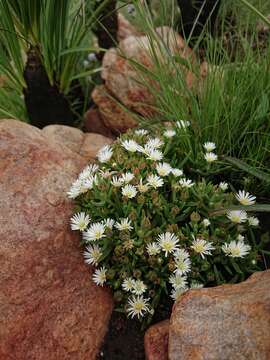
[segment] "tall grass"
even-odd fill
[[[139,80],[155,95],[156,125],[162,122],[175,122],[181,119],[191,120],[191,126],[178,142],[179,153],[189,154],[190,159],[194,162],[201,161],[200,156],[203,142],[212,141],[216,143],[218,153],[222,155],[231,156],[241,159],[256,169],[262,169],[269,174],[270,154],[270,46],[269,42],[265,44],[265,49],[257,48],[258,42],[256,23],[253,18],[248,16],[247,9],[240,6],[240,1],[237,7],[230,7],[230,17],[238,20],[230,29],[231,24],[227,20],[228,8],[222,8],[219,23],[219,36],[214,39],[204,33],[204,57],[208,64],[208,75],[204,80],[200,76],[200,65],[198,60],[194,62],[190,58],[183,60],[177,54],[172,54],[166,44],[155,31],[152,17],[146,7],[137,5],[137,15],[143,28],[149,39],[151,59],[154,65],[151,70],[143,68],[130,59],[132,64],[137,67],[140,74]],[[233,40],[237,43],[233,50],[233,57],[229,48],[224,39],[225,35],[231,32],[238,35]],[[192,70],[194,77],[194,85],[190,88],[187,84],[185,79],[187,70]],[[198,51],[202,38],[193,48],[198,57]],[[153,89],[148,79],[156,82],[157,86]],[[140,119],[145,124],[153,120]],[[243,17],[239,11],[243,9]],[[158,55],[162,51],[162,56]]]

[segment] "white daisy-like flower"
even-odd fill
[[[160,248],[158,243],[156,242],[151,242],[153,243],[149,243],[146,248],[147,252],[150,256],[154,256],[160,253]]]
[[[255,227],[259,225],[259,219],[256,217],[250,216],[252,217],[248,217],[248,224],[251,226],[255,226]]]
[[[115,227],[120,231],[129,231],[133,229],[133,227],[131,225],[131,221],[127,218],[122,218],[120,222],[116,222]]]
[[[226,191],[228,188],[228,183],[224,182],[220,182],[219,184],[219,188],[224,191]]]
[[[184,178],[179,180],[179,184],[184,188],[189,188],[193,186],[194,184],[192,181],[192,180]]]
[[[122,189],[122,195],[130,199],[135,197],[137,193],[136,187],[132,185],[126,184],[128,185],[125,185]]]
[[[70,199],[74,199],[80,195],[82,193],[81,190],[82,181],[79,179],[77,179],[71,186],[71,187],[67,193],[67,195]]]
[[[121,187],[123,185],[123,181],[122,178],[116,177],[118,176],[113,176],[111,183],[114,187]]]
[[[172,169],[169,163],[163,162],[164,163],[159,163],[156,165],[156,169],[159,175],[163,177],[169,175]]]
[[[185,129],[190,126],[191,122],[190,124],[190,121],[184,120],[180,120],[176,122],[176,125],[178,128]]]
[[[181,249],[177,249],[174,253],[175,260],[178,260],[182,261],[188,258],[189,258],[189,252],[188,254],[187,250],[180,248]]]
[[[149,188],[148,184],[143,184],[142,178],[141,180],[140,178],[139,185],[138,183],[137,188],[140,193],[144,193],[148,191],[149,189]]]
[[[159,187],[162,187],[164,183],[163,178],[162,180],[159,176],[155,175],[149,175],[147,178],[147,185],[156,189]]]
[[[122,174],[121,178],[122,182],[126,184],[130,182],[134,179],[134,174],[130,172],[125,172],[127,173]]]
[[[106,145],[100,149],[97,154],[97,156],[98,160],[102,163],[104,163],[108,162],[111,158],[113,154],[113,152],[110,146],[108,145]]]
[[[83,254],[85,260],[85,264],[86,263],[90,265],[94,265],[94,266],[98,265],[99,260],[102,255],[102,254],[101,250],[99,246],[95,244],[96,245],[88,245],[86,248],[86,249]]]
[[[251,195],[249,192],[245,192],[243,189],[243,191],[239,191],[235,196],[238,201],[243,205],[248,206],[246,205],[251,205],[255,204],[256,200],[256,197]]]
[[[129,317],[130,315],[132,319],[133,318],[136,316],[139,318],[144,316],[146,314],[144,313],[150,312],[150,308],[149,303],[148,304],[149,299],[144,299],[143,296],[133,296],[128,300],[128,304],[127,311]]]
[[[211,163],[215,161],[217,161],[218,158],[216,154],[212,152],[209,152],[204,155],[205,160],[209,163]]]
[[[85,180],[95,173],[96,173],[99,168],[100,167],[96,164],[90,164],[86,166],[79,175],[79,179],[83,181],[84,180]]]
[[[149,139],[145,145],[146,148],[150,148],[157,149],[161,147],[164,143],[161,139],[157,138],[153,138]]]
[[[225,254],[225,255],[233,257],[243,257],[248,254],[251,249],[250,245],[245,244],[243,241],[237,241],[239,242],[233,241],[231,241],[228,245],[227,243],[222,246],[222,249]]]
[[[171,129],[167,130],[166,130],[163,135],[167,138],[171,138],[175,136],[176,135],[176,131],[174,130],[169,130]]]
[[[185,276],[183,276],[176,274],[169,276],[169,281],[175,290],[176,289],[186,289],[187,287],[187,277]]]
[[[141,295],[147,290],[147,286],[145,285],[143,281],[139,280],[134,280],[132,292],[136,295]]]
[[[93,52],[92,52],[88,54],[88,61],[91,62],[96,62],[97,60],[96,54]]]
[[[244,241],[245,237],[243,235],[239,234],[237,237],[237,240],[242,241]]]
[[[89,215],[85,214],[85,212],[82,212],[74,214],[70,221],[72,231],[73,230],[78,230],[82,231],[85,230],[88,225],[90,221],[90,219]]]
[[[103,223],[99,222],[97,223],[93,223],[83,234],[83,239],[88,242],[90,242],[98,240],[104,237],[105,237],[105,227]]]
[[[183,171],[181,169],[173,168],[172,167],[171,172],[175,177],[179,177],[183,175]]]
[[[234,223],[240,224],[241,223],[245,222],[247,219],[247,213],[246,211],[238,210],[227,211],[227,217]]]
[[[157,237],[158,244],[161,250],[165,252],[165,256],[166,258],[168,254],[171,253],[175,252],[178,248],[179,247],[178,242],[179,244],[179,238],[174,234],[170,232],[166,232],[161,234]]]
[[[132,15],[136,10],[134,5],[132,4],[128,4],[127,7],[127,13],[130,15]]]
[[[112,230],[115,223],[115,221],[113,219],[109,218],[102,220],[102,224],[106,227],[104,228],[108,228]]]
[[[97,175],[90,175],[89,177],[81,182],[81,193],[84,193],[88,191],[89,190],[93,189],[94,185],[97,185],[98,183],[98,179]]]
[[[173,289],[170,296],[171,296],[172,299],[176,301],[176,300],[189,289],[185,288],[180,288],[178,289]]]
[[[103,286],[106,281],[106,273],[107,271],[105,267],[101,267],[100,269],[96,269],[94,274],[93,274],[92,278],[95,283],[100,286]]]
[[[146,135],[148,134],[148,131],[145,129],[137,129],[136,131],[135,129],[135,134],[138,135],[143,135],[141,136]]]
[[[106,179],[111,177],[112,174],[117,173],[114,171],[104,170],[100,170],[99,172],[102,178]]]
[[[122,286],[123,290],[127,292],[131,292],[133,288],[135,280],[130,277],[128,278],[127,278],[123,281]]]
[[[207,242],[206,240],[198,238],[193,240],[191,247],[196,253],[200,254],[203,259],[205,258],[205,255],[211,255],[211,251],[215,249],[212,245],[212,242]]]
[[[191,271],[191,262],[189,258],[183,259],[177,258],[176,260],[175,258],[175,263],[176,269],[174,271],[175,274],[180,275],[184,275]]]
[[[212,152],[216,147],[215,143],[211,142],[207,142],[203,144],[204,149],[208,152]]]
[[[153,148],[151,148],[145,147],[144,150],[145,155],[146,153],[147,159],[154,161],[158,161],[162,160],[163,156],[162,152]]]
[[[136,152],[138,149],[139,144],[136,141],[132,140],[126,140],[121,142],[122,147],[124,147],[127,151],[132,152]]]
[[[210,226],[211,222],[210,223],[209,219],[204,219],[202,222],[203,226],[206,227]]]

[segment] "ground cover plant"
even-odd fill
[[[164,295],[175,299],[189,288],[216,285],[228,282],[233,283],[243,280],[252,273],[264,267],[261,251],[263,244],[255,235],[260,220],[247,208],[255,204],[256,197],[241,189],[237,191],[232,190],[226,182],[215,183],[211,174],[217,167],[223,165],[215,151],[217,146],[211,141],[201,144],[199,172],[189,173],[188,158],[183,156],[171,156],[177,148],[174,139],[184,137],[191,123],[182,120],[178,122],[176,127],[167,129],[157,137],[143,129],[139,129],[122,136],[111,146],[105,146],[98,154],[98,162],[85,168],[71,187],[68,196],[76,201],[75,214],[71,220],[71,229],[82,231],[82,243],[85,247],[84,255],[86,263],[96,267],[93,277],[94,282],[101,286],[107,285],[112,288],[117,310],[125,313],[132,318],[145,319],[144,325],[149,324],[154,313]],[[231,210],[232,205],[242,205],[241,209]]]

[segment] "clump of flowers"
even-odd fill
[[[173,138],[189,126],[190,122],[181,120],[175,128],[167,129],[158,136],[152,136],[147,130],[141,129],[129,132],[118,139],[113,145],[102,147],[97,156],[97,163],[87,166],[72,185],[67,195],[76,202],[75,214],[71,219],[71,230],[81,231],[85,262],[96,267],[92,277],[93,281],[100,286],[108,285],[113,291],[116,305],[132,318],[151,317],[159,303],[161,297],[168,296],[176,299],[188,289],[242,280],[251,272],[257,270],[257,247],[250,244],[250,239],[253,239],[253,228],[259,226],[259,220],[245,210],[230,210],[230,206],[239,204],[247,207],[254,204],[256,197],[242,190],[237,193],[230,192],[227,182],[214,183],[199,175],[194,176],[178,166],[183,159],[168,159],[166,154],[173,153]],[[214,143],[208,142],[202,145],[202,158],[208,169],[212,162],[219,162],[218,157],[213,151],[217,148]],[[215,211],[219,209],[229,209],[223,212]]]

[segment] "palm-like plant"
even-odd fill
[[[37,126],[42,127],[50,123],[72,124],[83,103],[83,96],[80,79],[92,74],[94,70],[86,70],[81,66],[85,53],[91,51],[90,42],[92,29],[101,23],[100,14],[104,17],[110,0],[95,1],[89,0],[0,0],[0,73],[4,74],[12,88],[24,93],[26,106],[30,122]]]

